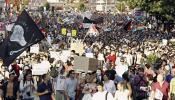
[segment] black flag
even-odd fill
[[[37,43],[43,39],[44,39],[44,36],[35,23],[25,10],[24,10],[18,18],[14,25],[12,29],[12,34],[4,40],[4,41],[0,47],[0,59],[4,60],[3,61],[3,65],[5,66],[8,66],[24,51],[29,47],[32,45]]]

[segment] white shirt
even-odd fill
[[[109,92],[113,94],[114,93],[116,92],[116,86],[115,86],[114,82],[115,81],[109,80],[109,82],[104,83],[104,90]]]
[[[142,53],[141,55],[141,53],[137,53],[137,59],[136,64],[141,64]]]
[[[97,60],[103,60],[104,62],[105,59],[103,54],[101,53],[99,53],[97,58],[99,59]]]
[[[133,62],[133,56],[130,54],[125,54],[124,57],[126,58],[126,62],[127,62],[129,66],[131,66]]]
[[[92,100],[106,100],[106,95],[107,91],[102,91],[104,92],[97,92],[93,95]],[[107,96],[107,100],[114,100],[113,95],[112,94],[108,92]]]
[[[56,87],[55,85],[56,89],[57,90],[66,90],[66,77],[63,75],[58,75],[56,83]]]
[[[123,77],[121,76],[125,73],[124,72],[128,71],[128,66],[124,64],[125,65],[120,64],[119,65],[115,67],[115,70],[118,76],[121,77]]]
[[[34,91],[35,93],[37,89],[37,85],[36,81],[32,82],[33,81],[27,81],[24,83],[22,79],[20,82],[20,91],[22,91],[23,100],[25,97],[25,99],[34,98]],[[30,84],[34,85],[34,88],[32,88],[29,86]],[[30,92],[30,96],[27,95],[27,92]]]
[[[66,89],[68,93],[69,96],[71,97],[75,97],[76,93],[75,91],[77,86],[77,79],[75,79],[67,78],[66,81],[66,88],[68,89]]]
[[[120,61],[121,57],[117,57],[116,61],[115,62],[116,65],[119,65],[120,63]]]
[[[116,91],[114,100],[129,100],[128,96],[129,98],[129,91],[125,89],[124,91],[120,91],[118,90]]]

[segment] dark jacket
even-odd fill
[[[13,85],[13,97],[16,98],[17,98],[17,93],[19,90],[19,83],[18,82],[14,82]],[[4,83],[2,88],[3,92],[3,96],[5,99],[7,92],[7,88],[8,82],[7,82],[5,83]]]

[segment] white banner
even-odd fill
[[[38,54],[39,52],[39,44],[36,44],[30,47],[30,53],[34,53]]]
[[[66,62],[71,55],[71,54],[70,50],[63,50],[59,52],[51,51],[50,50],[50,54],[51,58],[55,58],[57,60],[63,60],[61,61]]]
[[[49,70],[51,66],[49,62],[47,61],[42,61],[41,63],[32,65],[33,70],[32,68],[32,74],[35,75],[42,75],[48,73]]]

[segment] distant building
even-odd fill
[[[30,0],[29,5],[34,6],[42,6],[48,1],[46,0]]]
[[[90,9],[96,9],[97,4],[98,5],[103,5],[103,8],[108,8],[104,10],[112,10],[115,6],[117,0],[86,0],[85,2],[86,6]],[[51,6],[59,7],[57,6],[65,8],[66,7],[72,7],[76,5],[77,2],[78,4],[80,0],[47,0],[47,2],[51,4]],[[105,2],[100,4],[99,1],[102,1]]]

